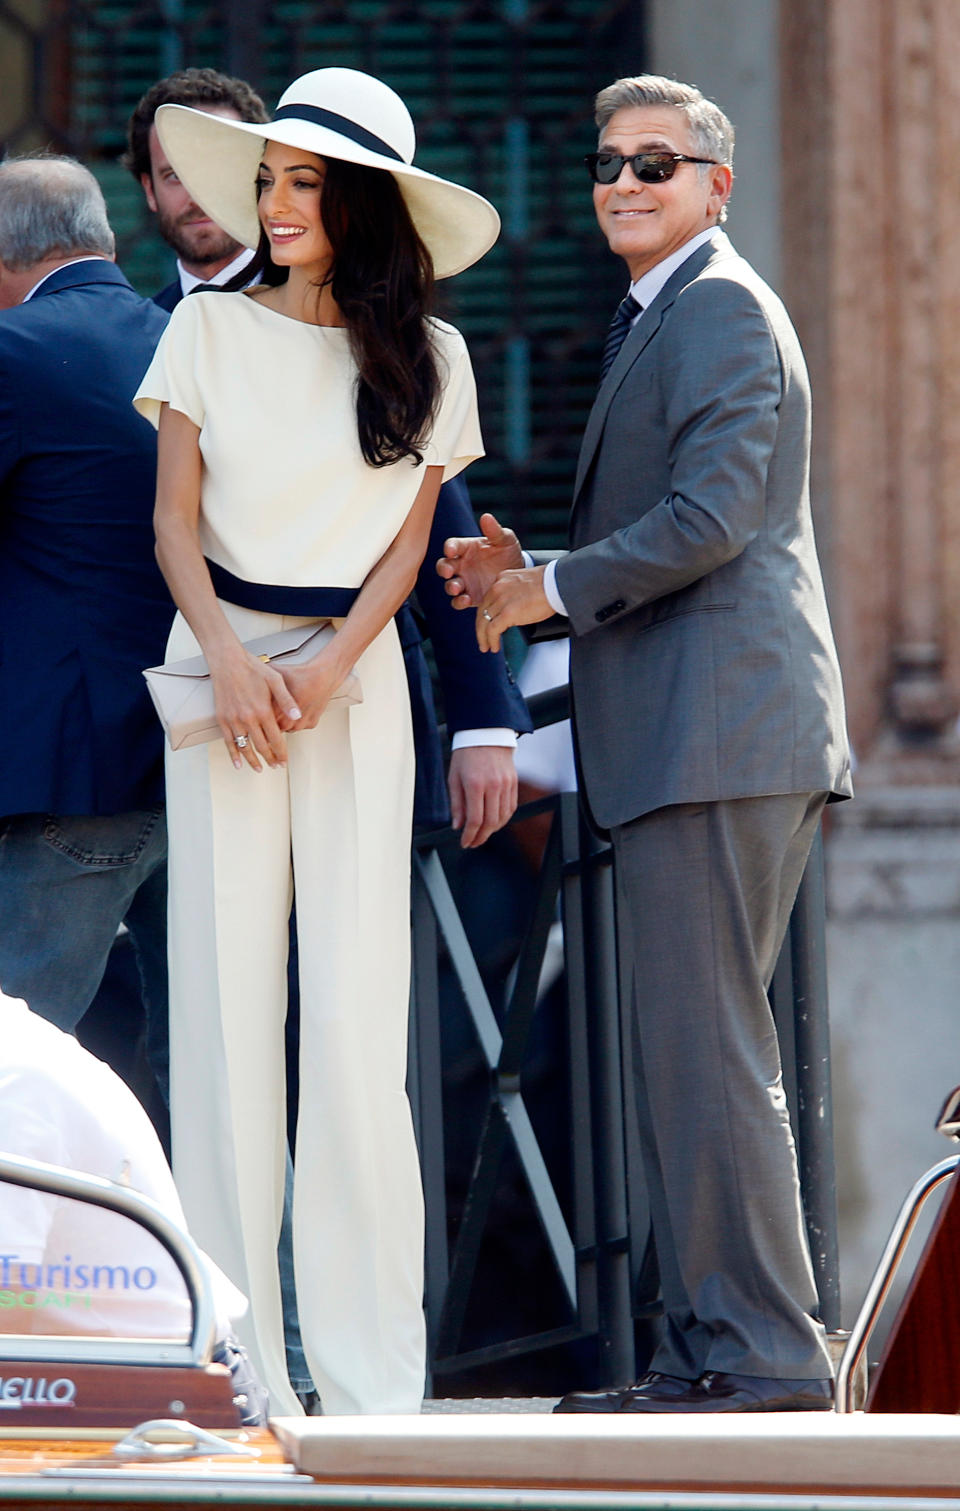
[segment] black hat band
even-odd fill
[[[405,159],[390,145],[370,131],[336,112],[304,104],[285,105],[277,110],[270,125],[284,119],[302,119],[337,132],[351,140],[357,145],[405,164]]]

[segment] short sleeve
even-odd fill
[[[437,332],[443,393],[431,434],[424,448],[424,460],[427,465],[443,465],[445,481],[449,481],[473,461],[485,454],[480,429],[475,382],[472,367],[465,343],[459,333],[449,326],[439,326]]]
[[[205,411],[197,378],[199,345],[202,335],[198,298],[187,298],[176,307],[155,351],[154,357],[133,400],[134,408],[157,428],[159,424],[161,406],[165,402],[188,418],[199,428],[203,426]]]

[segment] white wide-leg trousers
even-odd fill
[[[327,1414],[417,1412],[424,1386],[423,1209],[418,1159],[405,1087],[409,977],[409,882],[413,756],[407,688],[396,631],[391,623],[356,666],[365,695],[362,705],[327,710],[315,730],[289,735],[287,770],[237,771],[221,742],[169,754],[171,1094],[175,1174],[191,1233],[250,1299],[250,1314],[238,1327],[279,1415],[300,1413],[286,1373],[277,1259],[285,1164],[284,1032],[288,919],[295,885],[301,997],[300,1090],[294,1193],[294,1251],[298,1305],[306,1357]],[[306,622],[223,605],[232,625],[244,640]],[[167,651],[171,661],[196,652],[196,641],[178,615]]]

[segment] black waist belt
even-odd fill
[[[347,615],[358,595],[359,589],[340,587],[309,586],[305,587],[255,583],[239,578],[208,558],[205,558],[216,596],[230,603],[253,610],[282,615],[324,618],[339,618]]]

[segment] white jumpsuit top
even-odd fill
[[[294,1195],[294,1252],[301,1331],[308,1363],[326,1413],[418,1411],[424,1382],[423,1217],[418,1161],[405,1089],[413,755],[406,677],[392,620],[357,662],[363,704],[327,709],[314,730],[289,734],[287,770],[235,770],[221,741],[169,754],[171,1102],[175,1173],[191,1232],[251,1301],[245,1340],[280,1415],[300,1412],[286,1374],[277,1257],[286,1149],[283,1028],[286,1009],[287,924],[296,884],[301,1007],[300,1092]],[[425,473],[409,459],[378,469],[363,462],[357,435],[354,363],[346,330],[297,322],[242,294],[199,293],[178,305],[134,402],[156,424],[164,400],[199,426],[202,460],[200,539],[208,560],[246,584],[357,589],[401,528]],[[482,452],[472,371],[460,333],[439,320],[432,323],[443,393],[423,458],[453,476]],[[269,613],[228,602],[221,588],[222,607],[242,640],[304,622],[303,612]],[[197,653],[197,642],[179,614],[170,633],[168,660]]]

